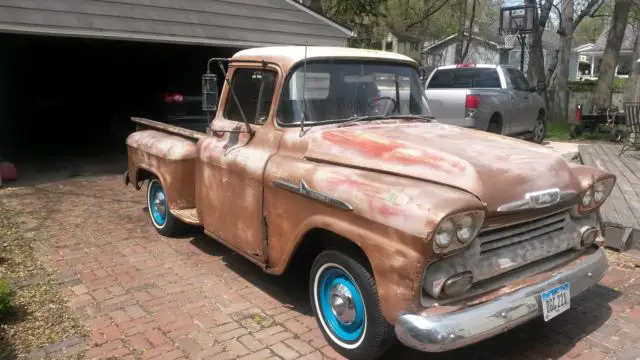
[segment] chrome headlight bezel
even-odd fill
[[[582,192],[578,205],[578,212],[583,215],[592,212],[601,206],[610,194],[615,184],[615,177],[607,177],[594,182],[586,190]]]
[[[435,229],[432,236],[434,253],[440,254],[449,253],[460,249],[468,245],[475,239],[483,225],[486,213],[482,210],[474,210],[472,211],[466,211],[450,215],[443,218]],[[447,241],[443,240],[450,239]]]

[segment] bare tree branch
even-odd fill
[[[450,0],[441,0],[441,2],[438,2],[438,0],[435,0],[433,4],[427,8],[420,18],[413,22],[407,25],[405,28],[407,31],[416,26],[420,24],[443,8],[448,2]]]
[[[583,19],[596,11],[600,7],[601,7],[604,2],[603,0],[590,0],[587,4],[578,15],[575,19],[573,23],[573,29],[575,30]],[[595,7],[598,6],[597,8]]]

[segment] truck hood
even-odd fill
[[[487,205],[489,212],[493,212],[501,205],[524,199],[525,193],[553,188],[558,188],[563,191],[579,191],[579,185],[568,164],[560,154],[543,146],[526,141],[475,130],[433,122],[429,123],[371,124],[341,128],[318,129],[311,134],[305,155],[306,159],[419,179],[457,188],[473,194]]]

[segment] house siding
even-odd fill
[[[500,59],[499,52],[484,43],[480,41],[474,40],[471,44],[465,62],[469,63],[498,64]],[[455,64],[455,51],[456,45],[455,41],[451,40],[437,46],[428,50],[425,61],[427,65],[450,65]],[[428,58],[429,54],[433,54],[436,53],[443,54],[440,63],[430,63]]]
[[[267,45],[282,44],[303,45],[307,40],[309,45],[322,45],[345,46],[348,35],[342,30],[284,0],[137,0],[3,0],[0,4],[0,31],[27,32],[33,27],[34,33],[47,31],[58,34],[94,34],[98,36],[109,33],[129,34],[132,39],[159,36],[163,36],[169,42],[190,42],[216,45],[216,41],[221,45]]]

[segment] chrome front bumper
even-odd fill
[[[520,325],[542,314],[542,308],[540,294],[563,283],[569,282],[572,298],[598,282],[605,274],[608,268],[608,263],[606,255],[602,249],[598,249],[576,260],[577,264],[568,265],[553,272],[553,277],[545,281],[533,284],[506,295],[498,297],[490,301],[463,309],[452,313],[428,316],[417,314],[402,314],[395,323],[395,331],[399,340],[406,346],[426,352],[441,352],[458,348],[481,341]]]

